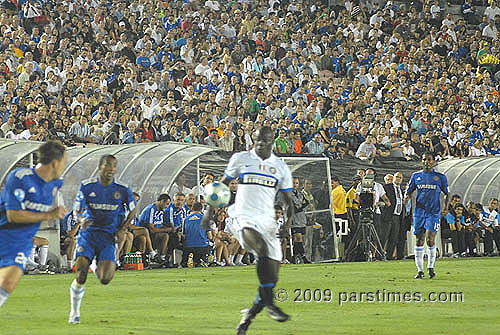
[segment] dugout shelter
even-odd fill
[[[102,155],[109,154],[114,155],[118,162],[116,178],[130,186],[132,190],[140,194],[139,211],[154,201],[161,192],[169,189],[182,171],[186,177],[186,186],[192,188],[198,185],[205,173],[210,171],[217,176],[222,174],[231,154],[222,151],[218,148],[201,145],[175,142],[156,142],[127,145],[85,146],[68,147],[67,152],[68,156],[66,169],[63,174],[64,182],[57,201],[70,210],[81,181],[98,175],[98,162]],[[308,242],[315,245],[316,249],[311,251],[315,253],[315,261],[331,261],[338,260],[338,236],[331,205],[325,208],[307,211],[308,221],[312,224],[318,223],[328,228],[314,231],[314,240]],[[18,167],[34,167],[37,163],[36,151],[40,142],[7,140],[3,139],[0,143],[0,185],[3,185],[9,172]],[[308,176],[313,182],[315,192],[322,186],[327,188],[326,193],[331,195],[330,161],[323,157],[283,157],[294,175],[302,180]],[[59,261],[59,225],[57,220],[43,223],[39,235],[49,238],[50,258]]]

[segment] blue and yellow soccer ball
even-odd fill
[[[206,203],[213,207],[218,208],[226,207],[230,200],[231,194],[229,188],[225,184],[218,182],[212,182],[214,183],[207,184],[204,188],[204,192],[203,197]]]

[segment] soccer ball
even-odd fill
[[[203,195],[204,199],[210,206],[218,208],[225,207],[229,203],[231,195],[229,188],[225,184],[218,182],[212,182],[214,183],[207,184],[204,188],[204,193]]]

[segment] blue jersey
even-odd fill
[[[0,196],[0,244],[7,248],[10,246],[14,249],[14,247],[31,246],[33,238],[40,226],[41,222],[36,222],[32,224],[16,224],[8,222],[7,215],[7,210],[24,210],[34,212],[49,212],[52,208],[53,203],[56,195],[63,183],[62,179],[54,180],[47,182],[40,178],[34,169],[24,168],[20,168],[11,172],[8,176],[2,192]]]
[[[174,227],[177,228],[181,226],[184,220],[187,216],[187,212],[185,208],[184,207],[178,208],[175,207],[173,201],[166,209],[166,222],[169,224],[173,224]]]
[[[205,247],[209,245],[209,241],[206,234],[206,230],[201,227],[201,221],[204,215],[200,213],[194,213],[185,218],[184,223],[184,235],[185,239],[184,241],[184,245],[189,248],[196,247]]]
[[[114,235],[122,225],[128,211],[132,211],[136,205],[131,189],[127,186],[115,180],[109,185],[105,186],[100,182],[98,178],[92,178],[83,181],[77,194],[73,209],[82,212],[84,217],[93,222],[88,226],[86,231],[103,231]]]
[[[438,215],[440,214],[440,193],[442,192],[447,195],[449,191],[448,188],[447,177],[443,174],[433,170],[430,172],[419,171],[412,174],[408,187],[407,192],[409,194],[414,191],[417,190],[415,209],[417,211],[424,211],[431,214]]]
[[[73,214],[73,211],[70,211],[70,212],[66,214],[64,218],[60,221],[60,235],[61,237],[65,237],[67,236],[67,232],[75,228],[77,224],[76,218]]]
[[[141,225],[148,227],[151,223],[156,228],[160,228],[164,227],[165,221],[165,211],[157,208],[156,203],[152,203],[143,209],[139,217],[140,226]]]
[[[445,218],[448,224],[452,224],[455,225],[456,223],[456,218],[453,214],[449,213],[445,216]],[[459,222],[463,225],[465,225],[465,220],[464,216],[461,216]]]

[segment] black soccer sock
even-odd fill
[[[254,303],[250,309],[250,313],[254,315],[256,315],[262,311],[265,306],[262,301],[261,296],[260,298],[260,293],[258,292],[255,299]]]
[[[277,281],[277,273],[275,273],[275,270],[271,260],[267,257],[260,257],[257,261],[257,272],[260,284],[259,287],[259,294],[262,304],[266,306],[272,305],[274,297],[273,289]]]

